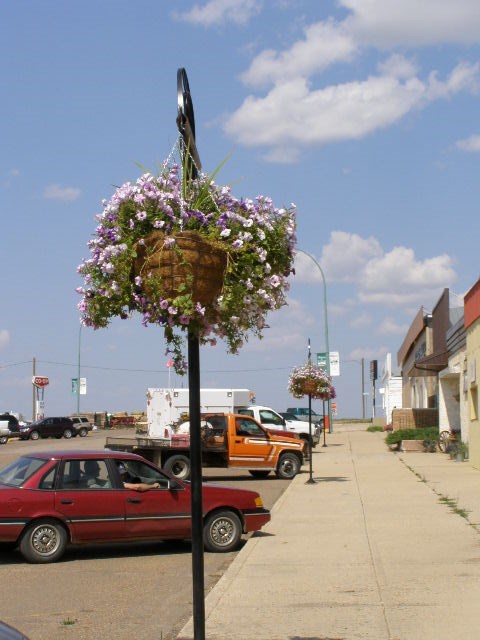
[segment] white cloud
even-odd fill
[[[413,67],[406,59],[402,66],[398,56],[394,65],[387,66],[379,75],[373,75],[362,81],[353,81],[318,89],[311,89],[308,81],[302,77],[291,78],[277,83],[265,97],[248,96],[238,110],[228,117],[224,125],[226,133],[245,146],[265,146],[273,148],[268,158],[279,162],[284,156],[285,149],[289,149],[292,158],[297,159],[300,148],[362,138],[380,129],[388,127],[396,123],[413,110],[424,108],[430,101],[448,97],[460,91],[476,92],[480,65],[459,64],[443,82],[432,72],[427,80],[423,81],[417,76],[405,76],[408,70],[412,73]],[[384,75],[387,70],[393,75]]]
[[[408,324],[400,324],[394,320],[396,319],[389,317],[385,317],[382,321],[375,332],[379,335],[405,335],[408,330],[409,326]]]
[[[81,194],[81,190],[77,188],[71,187],[64,187],[57,184],[53,184],[46,187],[43,194],[44,198],[49,199],[62,201],[66,202],[69,201],[73,201],[79,198]]]
[[[406,308],[421,305],[433,305],[443,289],[452,285],[457,278],[452,259],[447,253],[418,261],[412,248],[400,246],[386,252],[375,237],[363,238],[359,235],[341,231],[332,231],[328,244],[323,247],[321,259],[317,260],[320,264],[327,282],[357,285],[356,303]],[[298,282],[322,282],[319,270],[312,267],[312,260],[300,251],[295,258],[296,278]],[[394,326],[385,324],[380,333],[388,333]],[[346,303],[339,305],[339,312],[346,309]]]
[[[473,135],[468,138],[457,141],[456,145],[460,150],[468,152],[480,152],[480,135]]]
[[[291,78],[302,77],[307,77],[322,70],[336,62],[350,60],[354,54],[356,49],[355,43],[349,35],[343,31],[342,26],[330,20],[326,22],[319,22],[306,27],[304,31],[305,38],[297,42],[289,49],[281,53],[277,53],[273,50],[265,50],[254,59],[250,67],[241,77],[245,84],[257,87],[286,81]]]
[[[366,45],[374,45],[385,48],[391,48],[395,46],[426,46],[438,43],[447,43],[470,44],[479,42],[480,26],[480,12],[477,0],[406,0],[340,0],[340,4],[351,11],[344,24],[344,28],[350,31],[356,40]]]
[[[255,87],[272,86],[265,95],[248,95],[240,107],[226,119],[224,127],[227,134],[244,146],[263,146],[269,149],[263,156],[270,162],[294,163],[305,146],[320,145],[346,140],[357,140],[398,122],[414,109],[422,109],[435,100],[449,97],[461,91],[477,92],[480,65],[461,62],[442,80],[436,70],[430,70],[423,79],[416,64],[394,51],[395,47],[430,46],[437,43],[452,43],[467,44],[480,41],[480,13],[477,0],[421,0],[404,0],[339,0],[349,13],[342,22],[331,18],[305,26],[301,38],[283,51],[268,49],[259,53],[241,77],[245,84]],[[363,53],[384,56],[387,51],[393,52],[386,60],[379,59],[376,73],[365,78],[348,80],[341,84],[322,87],[313,85],[313,77],[332,65],[361,60]]]
[[[394,284],[397,291],[411,291],[413,287],[434,288],[454,283],[456,276],[452,264],[452,259],[446,254],[420,261],[416,260],[414,250],[406,247],[395,247],[393,250],[378,258],[371,260],[365,267],[361,280],[364,289],[372,292],[390,289]]]
[[[379,242],[374,237],[364,238],[358,235],[341,231],[332,231],[330,235],[330,240],[328,244],[323,247],[321,261],[324,266],[325,273],[327,280],[341,282],[353,282],[359,279],[366,265],[370,261],[375,258],[383,255],[383,250]]]
[[[353,320],[350,321],[350,327],[357,329],[364,329],[372,324],[372,318],[370,314],[364,312],[354,316]]]
[[[279,310],[272,313],[267,316],[267,322],[268,326],[263,333],[264,336],[262,340],[251,338],[244,346],[244,351],[257,352],[267,352],[273,350],[285,350],[302,348],[305,344],[305,329],[309,327],[314,327],[318,321],[306,307],[299,300],[289,297],[287,306],[283,307]]]
[[[10,186],[14,180],[20,176],[20,172],[18,169],[14,168],[6,172],[2,179],[2,185],[6,187]]]
[[[181,12],[174,12],[173,15],[176,19],[208,27],[225,23],[230,22],[241,25],[245,24],[254,16],[260,12],[262,3],[257,0],[210,0],[203,5],[196,4],[189,11]]]
[[[377,348],[361,347],[355,349],[351,351],[349,355],[347,356],[346,361],[353,360],[361,360],[363,357],[365,361],[364,365],[366,374],[368,375],[367,370],[369,360],[383,358],[390,350],[386,347],[382,346]]]
[[[4,329],[0,329],[0,348],[3,348],[9,344],[10,340],[10,334],[8,330]]]

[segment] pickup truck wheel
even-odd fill
[[[276,473],[278,478],[285,479],[291,479],[296,476],[300,469],[300,462],[298,458],[295,454],[287,452],[282,455],[281,456],[277,466]]]
[[[163,467],[164,471],[180,480],[187,480],[190,476],[190,459],[183,455],[177,454],[168,458]]]
[[[79,436],[82,437],[86,437],[87,435],[87,429],[85,428],[81,428],[78,433]]]
[[[6,444],[8,440],[8,436],[1,436],[0,439],[0,444]]]
[[[237,548],[241,539],[242,529],[239,517],[234,512],[227,510],[222,510],[209,515],[205,521],[204,530],[204,545],[207,550],[213,552],[229,552]]]
[[[249,472],[253,477],[258,478],[267,478],[270,473],[270,471],[268,470],[249,470]]]
[[[20,541],[19,549],[24,558],[31,563],[47,563],[57,561],[63,554],[67,545],[67,532],[60,523],[53,520],[45,519],[36,522],[27,528]]]

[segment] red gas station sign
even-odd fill
[[[32,384],[37,387],[40,388],[46,387],[49,383],[49,378],[44,376],[33,376],[32,380]]]

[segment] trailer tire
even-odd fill
[[[190,460],[187,456],[177,454],[169,457],[166,461],[163,467],[165,472],[180,480],[188,480],[190,476],[191,469],[191,465]]]
[[[292,479],[296,476],[300,469],[300,461],[298,457],[293,453],[289,452],[282,454],[279,460],[276,471],[277,477],[281,479]]]

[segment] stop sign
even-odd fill
[[[48,385],[49,383],[49,378],[44,376],[34,376],[32,379],[32,384],[37,387],[44,387]]]

